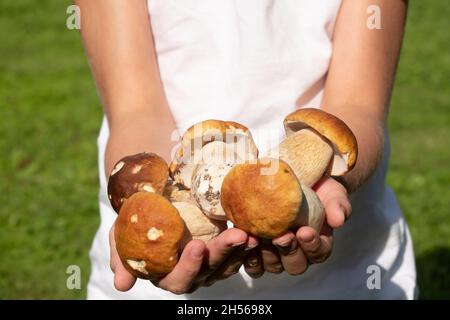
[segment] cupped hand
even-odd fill
[[[192,240],[185,247],[180,257],[178,262],[172,271],[164,277],[160,279],[150,281],[156,286],[160,288],[176,294],[190,293],[202,286],[207,286],[217,281],[225,279],[238,272],[250,249],[256,247],[258,243],[256,239],[243,231],[236,228],[232,228],[226,230],[210,241],[205,245],[201,240]],[[117,290],[122,291],[127,291],[131,289],[136,282],[136,278],[127,271],[123,265],[118,255],[115,244],[114,235],[114,225],[110,231],[110,264],[111,268],[114,273],[114,285]]]
[[[333,239],[332,230],[341,227],[351,215],[351,207],[345,187],[335,180],[329,177],[324,177],[313,188],[322,202],[325,208],[325,220],[320,233],[310,227],[305,226],[299,228],[293,232],[289,231],[271,241],[263,240],[260,246],[256,249],[251,251],[245,263],[245,269],[248,274],[255,278],[260,277],[265,271],[273,273],[280,273],[284,271],[292,275],[296,275],[304,273],[310,264],[323,262],[331,255],[333,244]]]

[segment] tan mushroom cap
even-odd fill
[[[133,155],[127,156],[118,161],[111,172],[108,182],[108,196],[113,209],[118,213],[125,200],[135,193],[140,191],[153,192],[161,194],[164,190],[169,174],[169,170],[166,161],[156,154],[152,153],[140,153]]]
[[[199,142],[201,143],[200,147],[212,141],[223,141],[223,135],[226,130],[226,125],[224,121],[219,120],[209,119],[197,123],[188,128],[182,137],[182,145],[187,146],[191,146],[194,140],[200,138]]]
[[[116,247],[120,258],[123,264],[128,271],[137,277],[147,279],[156,279],[165,275],[171,271],[177,263],[178,259],[179,246],[185,234],[185,224],[177,210],[169,201],[159,194],[144,192],[139,192],[134,194],[124,202],[115,224],[115,235]]]
[[[258,150],[255,144],[248,128],[242,124],[232,121],[226,121],[210,119],[195,124],[186,130],[186,131],[182,137],[182,145],[186,147],[191,147],[191,152],[194,153],[196,148],[201,148],[206,144],[213,141],[222,141],[226,143],[232,143],[236,142],[237,138],[242,137],[246,138],[246,141],[249,145],[249,150],[244,150],[257,158]],[[196,142],[199,145],[195,145]]]
[[[256,236],[271,239],[280,235],[291,227],[296,220],[297,215],[301,208],[302,198],[302,190],[299,182],[292,170],[284,161],[277,159],[263,158],[254,163],[236,164],[226,176],[223,182],[221,190],[221,204],[229,219],[238,227]]]
[[[341,175],[350,170],[355,166],[357,158],[358,150],[357,141],[351,129],[341,120],[335,116],[322,110],[314,108],[303,108],[295,111],[288,115],[284,120],[284,125],[287,135],[289,135],[302,129],[312,129],[317,132],[331,142],[335,153],[331,174],[336,176]]]

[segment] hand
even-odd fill
[[[258,243],[256,238],[247,235],[244,231],[234,228],[223,231],[219,236],[209,241],[206,246],[201,240],[193,240],[188,243],[184,249],[176,266],[171,272],[161,279],[151,281],[155,286],[171,292],[177,294],[191,293],[201,286],[208,286],[217,281],[225,279],[238,272],[248,252],[248,248],[254,248]],[[118,255],[115,244],[114,235],[114,225],[110,231],[110,266],[114,274],[114,285],[117,290],[122,291],[127,291],[132,288],[137,279],[127,271],[123,265]]]
[[[285,271],[292,275],[296,275],[304,273],[310,264],[323,262],[330,256],[333,244],[333,238],[332,233],[333,229],[341,227],[350,216],[351,212],[351,207],[346,190],[343,185],[329,177],[324,177],[313,187],[325,208],[325,220],[320,234],[310,227],[302,227],[296,230],[295,234],[292,232],[288,232],[277,238],[270,241],[263,240],[260,246],[256,249],[251,251],[245,263],[245,269],[248,274],[255,278],[260,277],[265,271],[273,273],[280,273]]]

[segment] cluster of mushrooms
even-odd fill
[[[188,241],[198,239],[208,242],[227,228],[226,220],[230,221],[237,227],[258,237],[272,239],[293,228],[304,226],[309,226],[319,231],[324,220],[324,207],[311,187],[325,175],[342,176],[354,167],[357,157],[357,143],[354,135],[345,123],[336,117],[319,109],[305,108],[289,114],[284,121],[286,137],[277,147],[261,158],[248,128],[233,121],[208,120],[195,124],[184,133],[173,160],[169,165],[159,156],[153,153],[142,153],[125,157],[118,161],[111,172],[108,182],[108,194],[112,207],[118,214],[115,226],[116,247],[121,260],[128,271],[137,277],[147,279],[157,279],[169,273],[177,263],[179,255]]]

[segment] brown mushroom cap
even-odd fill
[[[332,144],[335,154],[331,170],[331,174],[337,176],[341,175],[350,170],[354,167],[357,159],[358,150],[356,138],[350,128],[341,120],[335,116],[322,110],[313,108],[303,108],[295,111],[288,115],[284,120],[284,124],[287,136],[302,129],[310,128],[317,132],[328,140]]]
[[[125,201],[116,220],[115,227],[115,238],[117,251],[123,264],[128,271],[137,277],[147,279],[157,279],[169,273],[177,263],[179,247],[185,233],[185,225],[177,210],[169,201],[159,194],[146,192],[137,192]]]
[[[159,156],[153,153],[141,153],[133,155],[127,156],[117,162],[112,171],[108,181],[108,196],[114,211],[119,212],[123,202],[133,194],[140,191],[155,192],[161,194],[164,190],[169,174],[167,163]]]
[[[302,190],[299,182],[292,170],[283,160],[266,158],[259,160],[255,163],[236,164],[226,176],[223,182],[221,190],[221,204],[229,219],[238,227],[256,236],[272,239],[287,231],[294,223],[301,208],[302,198]]]

